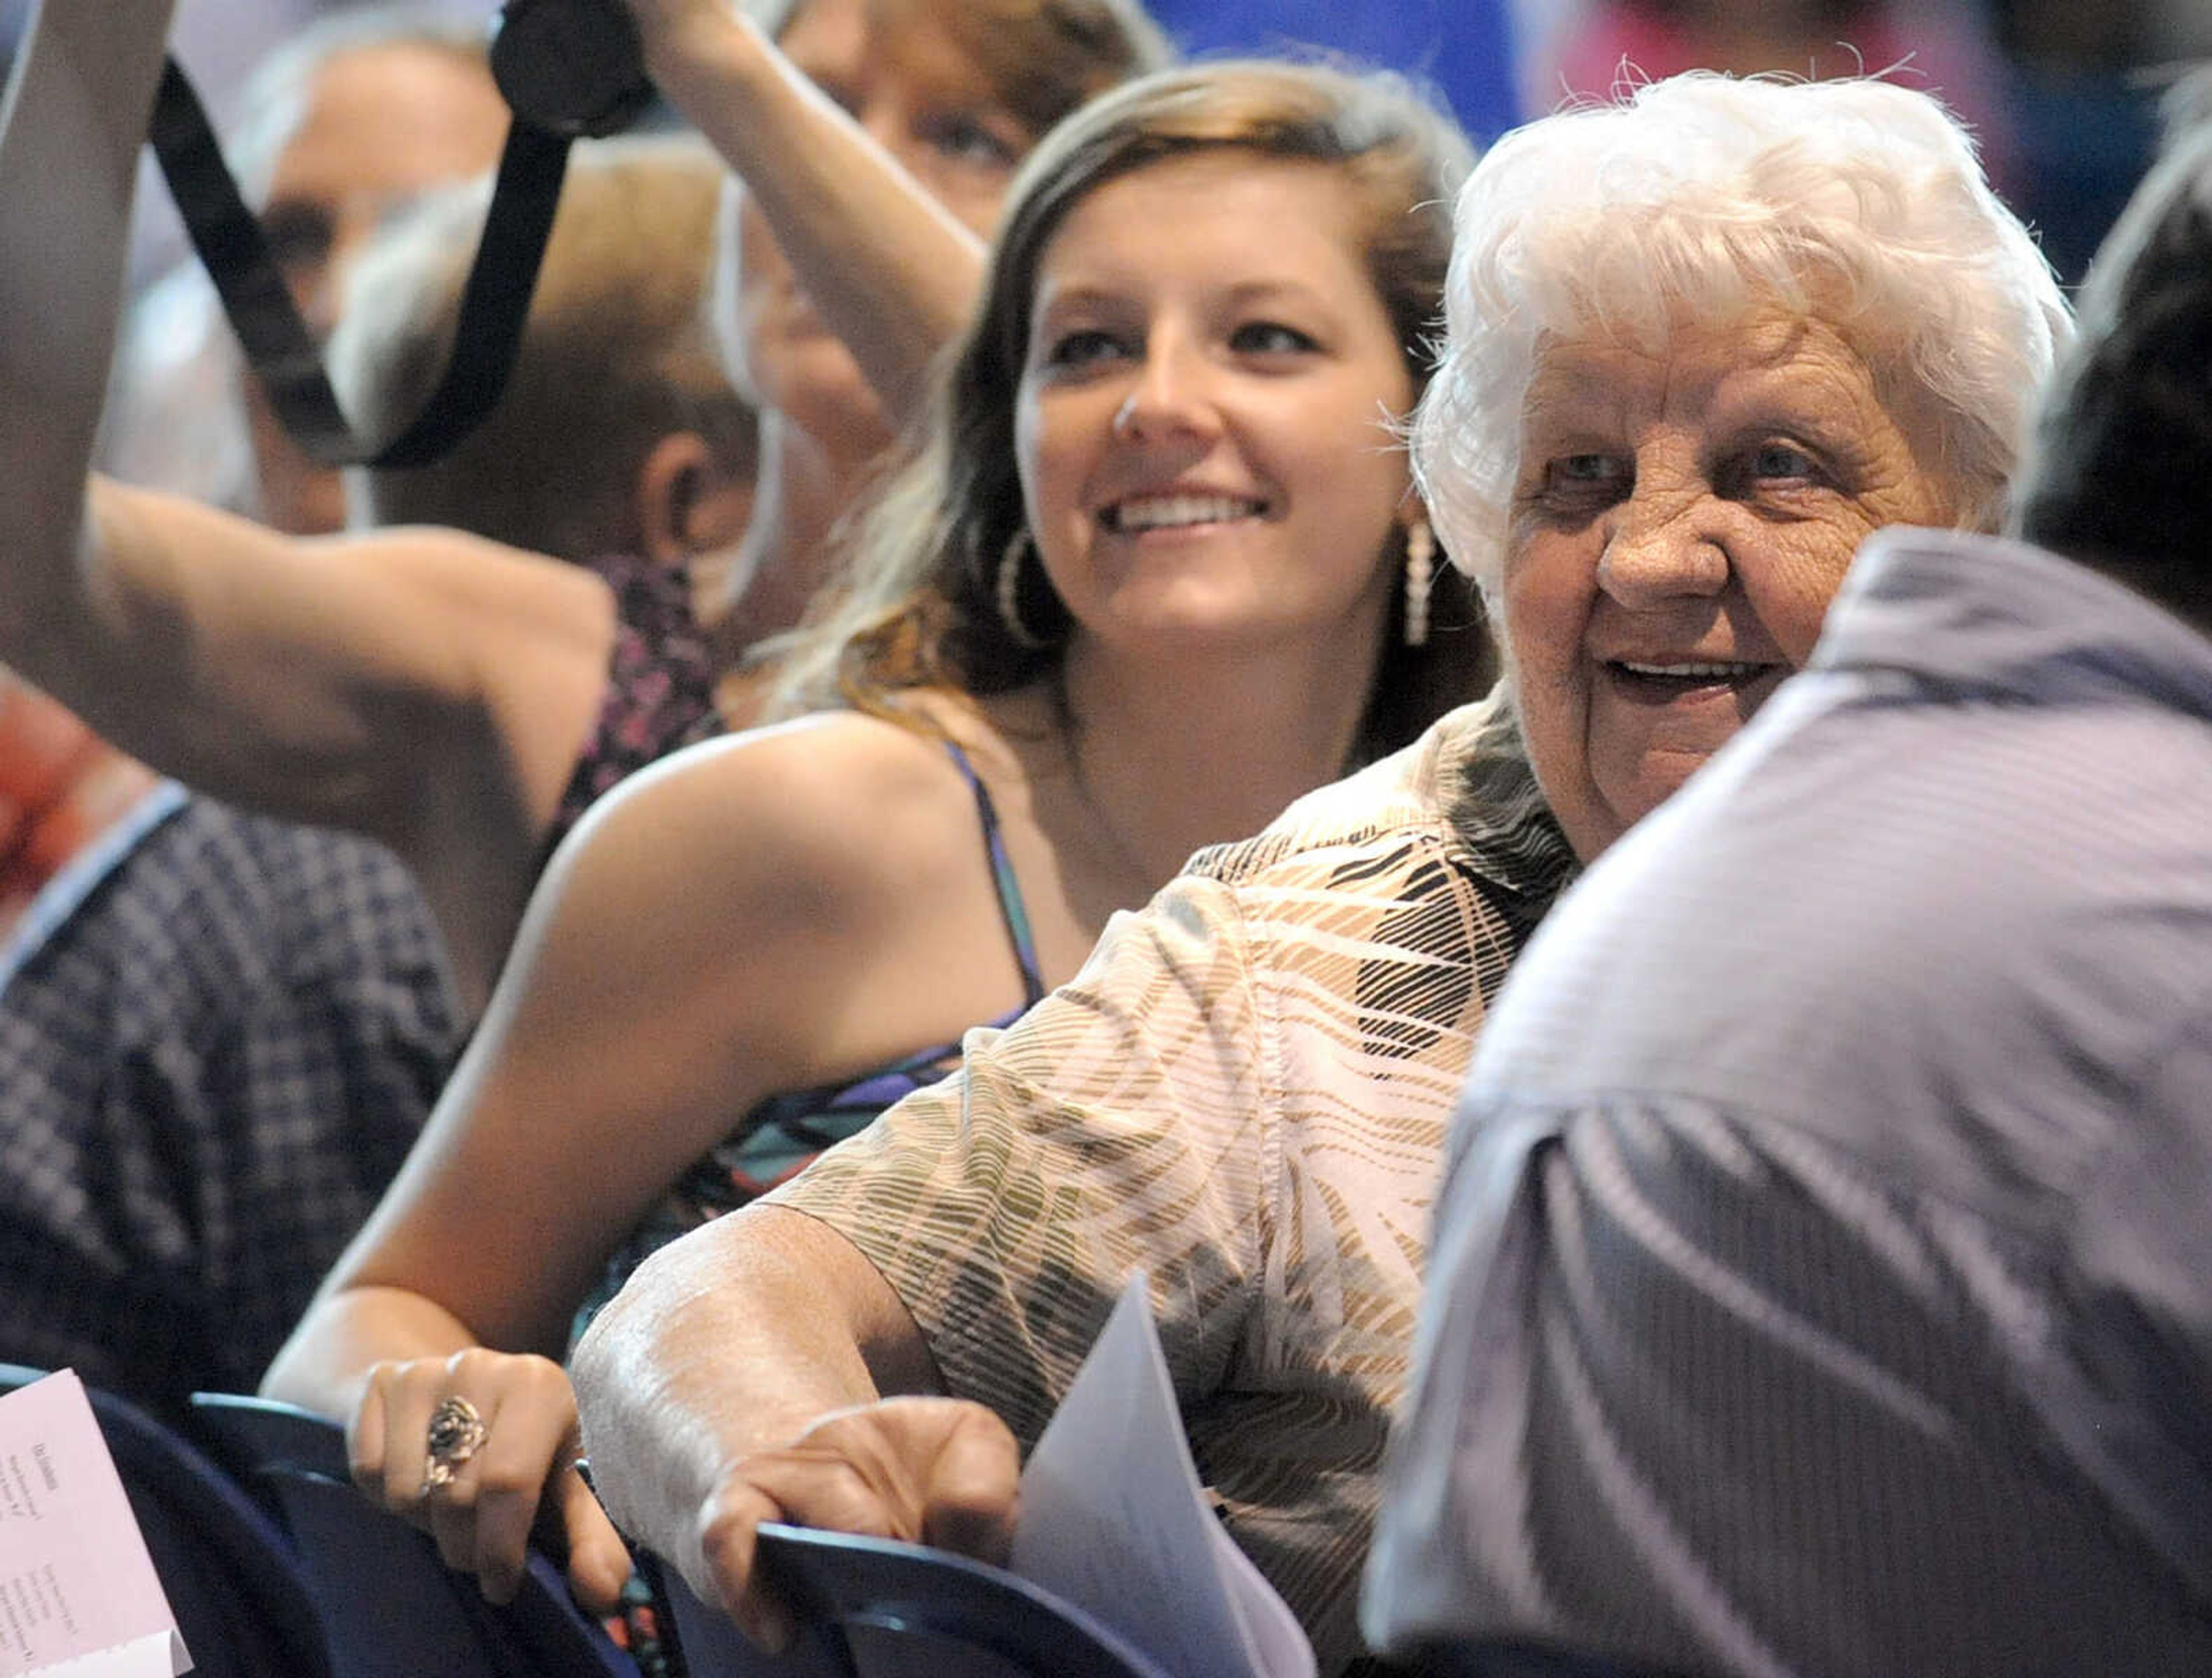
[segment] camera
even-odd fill
[[[638,30],[622,0],[508,0],[493,28],[489,63],[496,85],[520,120],[566,138],[615,134],[634,122],[653,97]]]

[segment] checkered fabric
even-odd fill
[[[40,1366],[72,1365],[88,1381],[164,1407],[194,1389],[248,1390],[404,1157],[463,1042],[466,1025],[429,913],[409,875],[386,850],[357,838],[246,815],[167,786],[107,844],[58,882],[0,964],[0,1358]]]

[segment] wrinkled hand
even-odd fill
[[[447,1566],[477,1575],[484,1597],[497,1603],[511,1601],[520,1584],[532,1527],[543,1517],[556,1542],[565,1538],[569,1584],[579,1602],[593,1614],[612,1614],[632,1567],[627,1547],[577,1470],[581,1440],[574,1394],[564,1370],[549,1359],[471,1347],[445,1358],[379,1364],[371,1370],[362,1401],[347,1431],[349,1462],[356,1483],[383,1507],[434,1535]],[[475,1407],[484,1426],[483,1442],[443,1486],[428,1485],[428,1433],[433,1412],[447,1397],[461,1397]]]
[[[706,1602],[718,1602],[750,1638],[772,1651],[787,1647],[795,1630],[789,1610],[755,1574],[757,1529],[763,1520],[925,1543],[1002,1564],[1010,1547],[1015,1521],[1020,1454],[1012,1435],[994,1412],[966,1400],[902,1396],[832,1414],[812,1425],[789,1446],[750,1454],[729,1467],[701,1510],[698,1531],[703,1579],[687,1567],[687,1576]]]

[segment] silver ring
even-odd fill
[[[428,1429],[428,1461],[423,1483],[424,1493],[447,1485],[484,1443],[488,1432],[479,1412],[469,1400],[457,1395],[443,1398],[432,1413]]]

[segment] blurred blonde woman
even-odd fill
[[[0,165],[0,297],[8,318],[43,323],[0,346],[0,438],[12,469],[0,499],[0,656],[126,751],[199,788],[256,809],[383,839],[407,861],[435,909],[466,997],[485,997],[549,845],[609,776],[689,734],[657,715],[659,679],[617,668],[624,602],[600,577],[501,544],[431,527],[304,541],[171,497],[85,477],[119,286],[125,210],[169,11],[168,0],[60,0],[40,9]],[[769,207],[744,228],[744,386],[763,410],[758,494],[733,587],[767,588],[783,574],[818,576],[829,527],[887,434],[868,385],[824,319],[890,320],[910,292],[938,300],[926,317],[949,336],[980,270],[981,243],[1013,163],[1058,114],[1157,57],[1159,40],[1132,0],[1050,0],[1007,14],[988,0],[933,0],[881,13],[854,0],[802,0],[780,26],[792,57],[744,24],[752,80],[734,77],[719,39],[654,40],[655,70],[699,100],[750,100],[732,119],[750,131],[787,128],[775,159],[837,157],[859,220],[848,225],[789,210],[764,176],[744,202]],[[778,243],[832,246],[854,283],[827,318],[806,306],[773,255]],[[748,637],[790,625],[805,587],[746,618]],[[917,367],[936,346],[927,330],[896,346]],[[76,100],[80,84],[101,89],[97,109]]]

